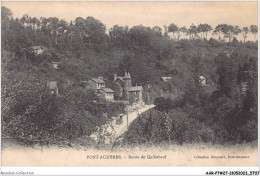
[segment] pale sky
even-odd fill
[[[108,29],[117,24],[122,26],[126,25],[130,27],[141,24],[148,27],[158,26],[162,27],[171,23],[176,23],[179,27],[184,26],[189,27],[193,22],[196,26],[201,23],[207,23],[214,27],[218,24],[222,24],[224,23],[232,25],[238,25],[241,27],[248,26],[248,28],[251,24],[258,25],[258,7],[257,2],[219,2],[187,2],[142,2],[75,2],[71,1],[55,2],[2,2],[2,6],[10,8],[13,13],[14,18],[27,14],[32,17],[57,17],[60,19],[65,19],[66,21],[75,20],[76,17],[81,17],[85,18],[88,16],[92,16],[95,18],[100,20]]]
[[[207,23],[213,26],[217,24],[225,23],[233,25],[248,26],[252,24],[257,24],[258,20],[258,9],[257,2],[2,2],[2,6],[5,6],[11,9],[14,17],[22,17],[23,14],[27,14],[30,16],[40,18],[41,16],[46,17],[57,17],[68,21],[73,20],[78,16],[85,18],[88,16],[92,16],[98,19],[108,27],[110,27],[116,24],[123,25],[127,25],[130,27],[141,24],[143,25],[152,27],[156,25],[160,26],[167,25],[173,22],[179,26],[188,26],[193,22],[196,26],[200,23]]]

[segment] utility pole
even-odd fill
[[[167,129],[168,135],[168,142],[170,145],[171,142],[171,138],[170,140],[171,136],[171,131],[170,120],[169,115],[170,114],[166,113],[165,112],[166,118],[165,117]]]
[[[148,103],[149,105],[150,97],[150,86],[149,81],[147,81],[148,93]]]
[[[148,93],[148,105],[150,116],[151,117],[150,103],[150,86],[149,81],[147,81]]]
[[[125,110],[127,114],[127,130],[128,128],[128,109],[126,105]]]
[[[127,131],[128,129],[128,111],[127,113]]]

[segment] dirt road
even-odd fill
[[[96,141],[103,140],[105,144],[110,144],[114,142],[116,138],[123,134],[134,120],[142,113],[156,106],[154,105],[146,105],[141,108],[137,110],[129,112],[128,111],[128,116],[126,113],[122,118],[123,122],[120,124],[116,124],[116,120],[113,121],[100,127],[96,132],[89,136],[92,138]]]
[[[136,111],[130,112],[128,114],[128,125],[127,122],[127,115],[124,115],[123,118],[123,122],[122,124],[115,127],[116,134],[116,138],[117,137],[121,135],[126,131],[127,131],[127,127],[130,126],[130,125],[138,116],[139,115],[144,112],[154,107],[156,106],[154,105],[147,106],[149,105],[147,105],[142,108]]]

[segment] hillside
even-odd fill
[[[2,134],[24,141],[34,140],[57,144],[64,140],[71,141],[81,137],[90,135],[96,128],[110,120],[109,118],[123,111],[124,105],[115,103],[107,104],[103,102],[90,90],[86,89],[84,83],[92,77],[103,76],[107,86],[113,88],[113,74],[123,75],[125,71],[130,72],[133,80],[133,85],[142,85],[144,89],[143,98],[146,103],[155,103],[157,107],[156,112],[152,118],[159,123],[153,128],[149,126],[148,122],[143,122],[150,130],[145,130],[138,134],[132,134],[129,130],[129,135],[139,136],[144,140],[150,140],[146,133],[153,133],[152,129],[163,129],[162,134],[156,132],[156,137],[151,137],[158,142],[169,140],[165,132],[166,128],[161,121],[167,114],[171,117],[174,126],[169,127],[172,134],[170,140],[176,140],[180,143],[193,141],[189,131],[182,133],[189,137],[177,136],[192,125],[192,129],[202,128],[203,130],[197,132],[213,136],[202,136],[197,140],[222,142],[231,140],[240,142],[245,140],[250,141],[257,139],[257,90],[257,55],[258,47],[256,41],[238,42],[234,35],[230,38],[224,38],[220,41],[212,38],[200,37],[200,31],[186,31],[190,39],[181,38],[177,40],[171,39],[167,33],[171,33],[170,26],[164,35],[158,27],[151,28],[140,25],[131,28],[115,25],[107,35],[105,25],[99,20],[92,17],[83,18],[79,17],[73,21],[69,22],[53,17],[39,19],[25,15],[19,19],[13,19],[12,12],[8,9],[2,6],[2,78]],[[58,81],[59,95],[50,94],[46,84],[50,81]],[[43,54],[34,54],[32,48],[36,46],[45,47]],[[199,76],[205,77],[207,86],[199,84]],[[160,79],[165,76],[172,77],[171,81],[165,83]],[[180,132],[172,131],[176,125],[181,125]],[[58,62],[59,69],[54,69],[51,62]],[[244,93],[240,87],[244,82],[247,86]],[[228,25],[223,25],[218,27],[224,30]],[[103,116],[107,111],[108,117]]]

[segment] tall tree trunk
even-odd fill
[[[243,33],[244,42],[245,44],[246,39],[246,35],[244,34]]]

